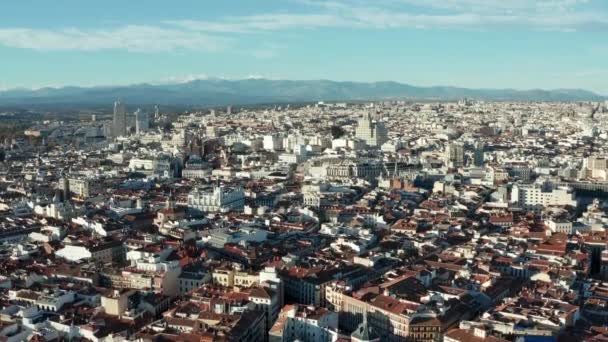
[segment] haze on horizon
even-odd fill
[[[120,85],[139,83],[180,82],[213,76],[234,79],[257,77],[273,79],[322,79],[369,82],[390,80],[421,86],[444,85],[478,88],[550,89],[581,88],[608,95],[608,45],[604,42],[608,32],[608,2],[601,0],[379,0],[373,2],[360,0],[312,0],[203,2],[194,0],[180,1],[179,6],[158,0],[143,3],[113,0],[93,3],[74,0],[45,1],[7,2],[0,13],[0,90],[20,87]]]

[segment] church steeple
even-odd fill
[[[166,203],[165,205],[166,209],[175,209],[175,201],[172,191],[169,196],[167,198]]]
[[[367,310],[363,314],[363,321],[351,335],[351,340],[355,342],[379,342],[380,338],[374,332],[371,328],[368,323],[367,316]]]

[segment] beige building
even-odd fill
[[[213,282],[222,286],[229,287],[237,286],[238,287],[250,287],[259,284],[259,273],[252,273],[237,271],[229,269],[221,268],[223,269],[217,269],[213,271],[212,276]]]
[[[128,300],[131,295],[136,292],[133,290],[113,290],[112,292],[101,297],[101,305],[104,309],[106,314],[117,316],[122,315],[128,308]]]

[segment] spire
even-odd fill
[[[173,195],[173,192],[171,191],[169,196],[168,197],[166,201],[166,209],[174,209],[175,207],[175,203]]]
[[[399,159],[395,158],[394,166],[393,177],[397,177],[398,165],[398,160]]]
[[[379,339],[375,333],[371,329],[368,323],[367,316],[367,311],[363,311],[363,321],[351,335],[351,338],[356,341],[363,342],[379,341]]]

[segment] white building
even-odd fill
[[[245,197],[243,189],[240,187],[230,187],[221,185],[223,186],[215,186],[212,191],[203,190],[196,188],[189,193],[188,198],[188,206],[206,212],[217,212],[242,211],[244,207],[244,201]]]
[[[47,204],[43,205],[37,204],[34,207],[34,213],[41,216],[57,219],[58,220],[67,221],[78,215],[79,211],[78,211],[68,202],[54,202]]]
[[[338,325],[338,313],[327,309],[294,304],[284,306],[277,321],[270,330],[270,337],[272,341],[292,341],[315,342],[332,342],[338,340],[338,335],[337,331]]]
[[[275,151],[282,150],[283,148],[283,139],[281,136],[277,135],[265,135],[263,139],[263,148],[266,150],[271,151]]]
[[[40,232],[33,232],[29,234],[30,240],[36,242],[45,242],[56,241],[60,239],[65,235],[65,231],[63,227],[57,226],[45,226],[41,228]]]
[[[590,156],[583,160],[583,169],[586,177],[588,177],[604,181],[608,180],[608,159],[594,156]]]
[[[566,220],[550,219],[545,221],[545,223],[553,233],[561,233],[572,234],[573,232],[573,222]]]
[[[69,192],[75,194],[80,197],[85,198],[90,196],[91,188],[91,179],[78,177],[79,178],[69,178],[68,182]]]
[[[55,252],[56,256],[72,262],[74,262],[86,259],[89,259],[93,256],[89,249],[83,246],[70,245],[66,245],[65,247]]]
[[[533,184],[515,184],[512,189],[511,198],[511,202],[515,203],[524,209],[539,212],[547,206],[570,206],[577,207],[577,201],[573,189],[566,187],[555,187],[551,185],[551,183],[546,182],[542,184],[537,183]]]
[[[136,133],[139,134],[146,132],[149,128],[149,116],[147,113],[143,112],[138,108],[135,114]]]
[[[134,171],[147,171],[157,175],[164,176],[169,176],[171,167],[171,162],[169,158],[165,156],[161,156],[157,158],[150,157],[142,158],[132,158],[129,162],[129,170],[133,172]]]
[[[359,119],[355,133],[356,137],[364,141],[368,146],[375,147],[381,147],[388,139],[387,135],[387,131],[383,123],[378,121],[373,121],[370,113]]]

